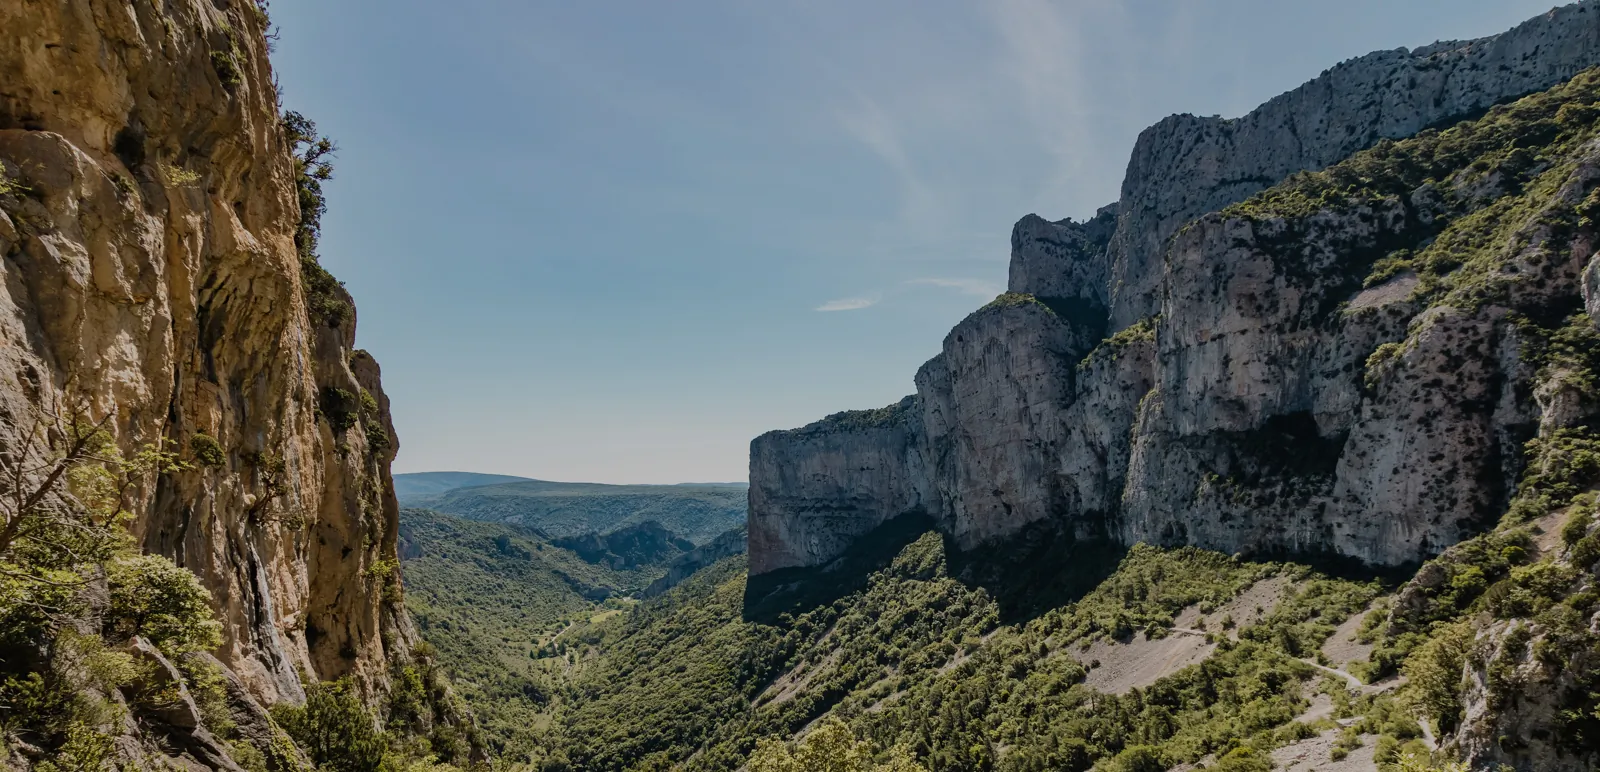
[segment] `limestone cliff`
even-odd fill
[[[353,676],[370,693],[385,690],[389,662],[407,656],[414,636],[398,600],[394,568],[398,512],[388,467],[398,447],[375,360],[355,348],[355,317],[349,298],[335,287],[319,308],[310,307],[294,236],[300,219],[294,158],[283,126],[264,39],[266,16],[251,0],[65,1],[0,3],[0,256],[0,443],[11,449],[41,409],[84,403],[93,419],[104,418],[125,450],[164,439],[192,464],[135,493],[133,532],[143,550],[168,556],[201,577],[216,603],[226,642],[216,654],[256,702],[304,701],[303,680]]]
[[[1427,127],[1478,113],[1494,104],[1542,90],[1600,62],[1600,4],[1582,2],[1553,10],[1500,35],[1464,42],[1442,42],[1412,50],[1381,51],[1341,63],[1305,85],[1274,98],[1240,119],[1174,115],[1143,131],[1136,142],[1121,190],[1118,225],[1107,256],[1113,328],[1119,329],[1161,310],[1161,262],[1168,240],[1188,220],[1247,198],[1298,171],[1323,168],[1383,139],[1407,137]]]
[[[750,566],[753,573],[827,563],[859,535],[900,514],[929,514],[965,548],[1045,522],[1079,538],[1195,545],[1232,552],[1311,554],[1382,566],[1415,564],[1493,522],[1518,484],[1525,443],[1540,421],[1539,339],[1580,303],[1581,274],[1595,240],[1588,220],[1555,228],[1592,190],[1589,150],[1569,143],[1593,126],[1574,109],[1557,122],[1553,110],[1589,99],[1589,82],[1522,100],[1537,107],[1487,108],[1556,86],[1600,61],[1600,2],[1562,7],[1494,38],[1372,54],[1345,63],[1237,120],[1170,117],[1139,136],[1119,201],[1084,223],[1025,217],[1012,234],[1011,292],[958,325],[916,377],[917,393],[891,410],[843,414],[804,429],[765,434],[751,446]],[[1463,300],[1457,287],[1482,281],[1496,286],[1494,297]]]

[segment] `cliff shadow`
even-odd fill
[[[1326,577],[1362,583],[1376,581],[1389,591],[1402,585],[1420,570],[1422,562],[1415,561],[1389,566],[1371,564],[1354,557],[1320,549],[1292,550],[1277,548],[1253,550],[1241,553],[1237,557],[1245,561],[1255,563],[1286,563],[1306,566],[1316,573]]]
[[[923,514],[913,513],[894,518],[859,538],[839,557],[823,566],[781,569],[747,578],[743,614],[745,621],[774,625],[782,614],[799,614],[834,602],[865,587],[870,574],[888,566],[907,546],[935,528],[935,520]]]
[[[945,538],[952,576],[967,586],[984,589],[999,604],[1002,624],[1026,622],[1050,610],[1079,600],[1115,572],[1128,549],[1107,539],[1081,538],[1053,524],[1034,523],[1013,536],[966,551],[958,550],[950,537]]]
[[[941,535],[949,576],[969,587],[983,589],[999,604],[1002,623],[1024,622],[1054,608],[1080,599],[1114,572],[1128,549],[1104,539],[1082,539],[1048,524],[1036,524],[1011,537],[963,552],[949,535]],[[743,615],[746,621],[775,625],[783,614],[796,615],[833,603],[866,587],[870,575],[889,566],[906,547],[937,528],[934,519],[918,513],[897,517],[858,539],[844,554],[822,567],[783,569],[747,578]]]

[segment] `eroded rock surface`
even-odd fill
[[[926,513],[964,548],[1007,537],[1042,521],[1080,538],[1195,545],[1230,552],[1326,556],[1386,567],[1417,563],[1492,523],[1518,482],[1524,442],[1593,413],[1559,378],[1536,379],[1535,348],[1525,324],[1560,325],[1562,315],[1597,305],[1594,220],[1571,216],[1600,183],[1594,147],[1566,148],[1559,159],[1509,152],[1346,201],[1342,193],[1275,209],[1236,203],[1385,140],[1478,117],[1490,106],[1558,85],[1600,60],[1600,3],[1585,2],[1555,10],[1496,37],[1373,54],[1346,62],[1236,121],[1173,116],[1140,135],[1119,202],[1084,223],[1027,216],[1013,230],[1010,292],[958,325],[915,378],[917,393],[891,413],[843,414],[803,429],[765,434],[751,448],[750,570],[825,564],[862,534],[903,513]],[[1440,283],[1465,257],[1447,254],[1423,277],[1406,262],[1440,238],[1482,258],[1450,298]],[[1352,190],[1367,171],[1347,172]]]
[[[166,555],[199,575],[213,595],[226,637],[217,656],[257,700],[267,704],[304,699],[299,672],[324,680],[352,674],[370,688],[382,688],[389,659],[414,639],[391,583],[397,512],[388,469],[397,447],[375,361],[354,348],[354,310],[333,319],[308,307],[294,235],[299,220],[294,161],[282,126],[263,36],[265,16],[250,2],[68,0],[0,3],[0,158],[5,184],[0,195],[0,435],[11,448],[45,411],[64,412],[82,404],[92,420],[105,419],[125,450],[164,440],[194,466],[136,493],[134,532],[145,550]],[[201,435],[215,441],[221,454],[195,455]]]
[[[1176,114],[1143,131],[1135,144],[1121,191],[1119,222],[1108,253],[1112,325],[1116,330],[1161,310],[1161,264],[1167,240],[1188,220],[1240,201],[1299,171],[1324,168],[1382,139],[1408,137],[1425,128],[1480,112],[1492,105],[1548,88],[1600,62],[1600,4],[1584,2],[1558,8],[1504,33],[1472,41],[1441,42],[1419,48],[1375,52],[1332,67],[1317,78],[1236,119]]]

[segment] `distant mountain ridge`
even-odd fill
[[[418,496],[434,495],[460,488],[525,481],[533,479],[518,476],[464,472],[445,471],[398,474],[394,475],[396,495],[404,503]]]
[[[743,483],[686,483],[670,485],[620,485],[562,482],[458,472],[436,472],[396,475],[397,495],[405,506],[429,509],[473,520],[510,523],[538,531],[553,540],[581,538],[588,534],[602,535],[652,522],[695,545],[702,545],[744,522],[747,508],[747,486]]]

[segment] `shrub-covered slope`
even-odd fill
[[[1108,577],[1081,598],[1008,625],[996,593],[955,569],[944,538],[929,532],[834,602],[749,622],[743,557],[730,558],[700,572],[683,585],[622,615],[572,627],[540,653],[564,674],[530,761],[543,770],[738,769],[760,741],[799,737],[823,720],[841,720],[882,759],[899,746],[929,770],[1141,770],[1203,761],[1215,769],[1266,770],[1271,759],[1370,760],[1386,769],[1426,769],[1463,755],[1478,769],[1589,769],[1599,758],[1592,665],[1600,638],[1583,623],[1596,614],[1590,553],[1593,503],[1554,530],[1514,520],[1428,564],[1402,585],[1330,577],[1291,563],[1254,563],[1191,548],[1134,547]]]
[[[1323,726],[1314,720],[1292,727],[1318,690],[1338,691],[1310,661],[1338,623],[1362,610],[1379,591],[1373,584],[1323,578],[1297,565],[1247,563],[1199,550],[1134,549],[1111,576],[1082,599],[1016,624],[1001,624],[1001,607],[990,591],[952,574],[944,540],[931,532],[908,546],[857,590],[828,604],[766,624],[744,620],[744,561],[735,557],[707,569],[659,600],[645,602],[625,616],[565,633],[556,646],[579,662],[547,746],[556,768],[623,770],[679,762],[687,769],[737,769],[760,738],[794,736],[825,714],[842,718],[881,752],[903,744],[931,769],[1086,769],[1098,760],[1148,752],[1175,764],[1214,755],[1256,759]],[[1117,696],[1096,691],[1084,683],[1091,669],[1114,666],[1088,656],[1112,657],[1138,642],[1196,633],[1173,629],[1184,610],[1217,612],[1247,589],[1276,578],[1292,589],[1248,626],[1222,622],[1194,638],[1211,657]],[[1357,716],[1377,703],[1353,699],[1345,713]],[[1398,731],[1407,738],[1419,734],[1414,724]]]
[[[473,708],[486,739],[496,752],[517,754],[552,699],[552,675],[538,661],[541,648],[568,626],[587,623],[594,616],[627,607],[626,597],[643,589],[666,570],[658,563],[618,571],[557,546],[533,533],[507,524],[478,522],[410,507],[401,511],[400,544],[407,607],[420,633],[453,678],[460,696]]]

